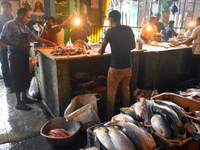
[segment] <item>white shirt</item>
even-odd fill
[[[196,27],[193,31],[191,36],[189,37],[192,38],[195,40],[193,46],[193,54],[195,55],[199,55],[200,53],[200,26]]]

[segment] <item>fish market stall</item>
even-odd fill
[[[71,101],[71,81],[70,79],[71,75],[75,74],[79,72],[101,73],[105,72],[107,73],[110,63],[110,55],[109,48],[106,49],[107,53],[103,55],[99,55],[98,52],[100,45],[92,45],[93,50],[88,50],[85,54],[75,55],[71,55],[53,56],[51,53],[54,48],[35,48],[38,54],[38,58],[39,66],[35,71],[36,72],[36,76],[39,82],[40,91],[42,98],[55,116],[63,116],[64,111]],[[137,77],[139,61],[139,54],[143,51],[135,50],[132,51],[133,69],[133,77],[131,81],[131,86],[133,90],[137,85]]]

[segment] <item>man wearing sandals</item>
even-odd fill
[[[3,27],[1,34],[1,42],[5,43],[7,45],[8,51],[8,58],[9,66],[11,77],[11,90],[16,93],[15,94],[17,99],[17,103],[15,107],[17,109],[24,110],[28,110],[32,109],[31,107],[25,104],[26,103],[33,103],[34,101],[28,98],[26,94],[26,91],[29,87],[30,80],[29,79],[29,49],[30,39],[34,40],[40,43],[51,44],[55,45],[56,47],[56,44],[50,41],[37,37],[26,25],[30,20],[30,16],[31,16],[29,12],[26,8],[19,8],[17,12],[17,16],[12,20],[6,23]]]

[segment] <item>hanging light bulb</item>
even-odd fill
[[[189,25],[189,26],[193,26],[194,24],[194,22],[190,22]]]
[[[75,24],[80,24],[80,19],[78,17],[74,20]]]
[[[151,25],[147,26],[147,30],[149,31],[153,28],[150,26]]]

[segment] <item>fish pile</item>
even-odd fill
[[[70,132],[69,134],[65,129],[51,129],[47,134],[47,136],[54,137],[67,137],[71,136]]]
[[[183,140],[187,138],[188,137],[192,137],[192,139],[196,140],[200,140],[199,127],[195,126],[193,123],[187,116],[183,111],[183,108],[174,103],[169,101],[159,100],[148,100],[144,98],[140,98],[139,101],[134,104],[130,107],[125,107],[120,109],[121,112],[130,116],[136,120],[143,123],[144,126],[152,128],[154,131],[163,137],[169,139],[176,139]]]
[[[105,148],[112,150],[153,150],[156,146],[155,140],[154,139],[151,134],[143,130],[131,116],[124,114],[119,114],[115,116],[114,116],[110,122],[104,124],[104,125],[94,128],[93,132],[94,134]]]
[[[89,44],[82,40],[79,40],[75,41],[72,45],[66,46],[58,46],[53,49],[50,53],[51,54],[54,56],[60,56],[65,55],[69,56],[74,55],[87,54],[87,52],[85,51],[92,49],[92,48]]]
[[[78,72],[76,73],[71,75],[70,81],[71,83],[71,87],[72,91],[78,91],[84,93],[97,93],[106,90],[106,88],[107,78],[106,73],[90,72]]]
[[[180,95],[185,97],[190,98],[197,100],[200,100],[200,89],[190,88],[191,89],[187,89],[186,92],[180,92]]]

